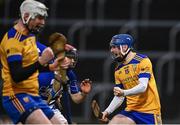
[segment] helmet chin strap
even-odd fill
[[[120,49],[121,53],[123,56],[121,59],[118,55],[118,57],[114,59],[114,61],[119,62],[120,62],[124,61],[127,56],[129,53],[131,49],[129,48],[124,52],[123,53],[122,46],[123,45],[120,45]]]
[[[26,21],[25,22],[24,16],[25,14],[23,12],[21,19],[22,17],[23,24],[26,25],[27,25],[29,21],[32,16],[30,14]]]
[[[124,52],[123,53],[122,45],[120,45],[120,49],[121,53],[123,56],[127,55],[127,53],[129,53],[130,48],[129,48]]]
[[[24,18],[24,13],[21,18],[24,25],[29,31],[29,32],[33,34],[37,34],[43,29],[40,29],[40,28],[36,30],[32,29],[29,28],[28,24],[30,20],[30,19],[34,19],[35,17],[36,16],[29,15],[29,16],[26,21]]]
[[[29,29],[28,24],[32,16],[30,14],[26,21],[24,18],[24,14],[25,16],[24,12],[21,16],[22,21],[24,25],[29,31],[30,33],[31,29]]]

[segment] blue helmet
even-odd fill
[[[132,36],[128,34],[120,34],[113,36],[111,42],[110,43],[110,47],[114,46],[127,45],[128,45],[128,48],[131,48],[133,44],[134,41]]]

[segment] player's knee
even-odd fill
[[[55,112],[55,114],[52,118],[52,120],[51,118],[52,123],[57,124],[68,124],[67,120],[65,118],[61,113],[61,112],[57,110],[53,112]]]
[[[120,117],[115,116],[110,120],[109,124],[111,124],[109,125],[116,124],[120,123],[122,119]]]
[[[62,120],[61,119],[60,124],[68,125],[68,124],[67,120]]]
[[[64,118],[65,119],[61,119],[60,123],[61,121],[61,124],[66,124],[67,125],[68,123],[68,121]]]
[[[135,124],[135,122],[129,118],[123,115],[117,114],[119,115],[114,116],[110,122],[108,123],[111,124]]]

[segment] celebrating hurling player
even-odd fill
[[[59,75],[54,72],[44,72],[39,74],[39,83],[40,89],[39,91],[41,96],[43,100],[49,100],[49,96],[50,98],[49,105],[52,109],[59,117],[59,118],[62,122],[72,124],[71,111],[70,100],[70,96],[74,102],[78,104],[79,103],[83,101],[86,97],[86,96],[91,90],[91,81],[88,79],[83,80],[80,85],[80,89],[77,83],[78,82],[77,79],[75,72],[73,70],[77,62],[77,50],[73,47],[68,44],[65,45],[66,55],[65,53],[67,60],[71,61],[70,62],[70,64],[68,67],[64,67],[62,68],[67,69],[67,75],[68,79],[67,83],[61,83],[61,79]],[[39,42],[37,42],[37,45],[40,56],[41,54],[45,48],[48,48],[46,46]],[[61,86],[60,91],[56,90],[53,84],[54,84],[54,80],[58,81]]]
[[[132,49],[133,39],[131,35],[127,34],[120,34],[113,36],[111,41],[110,44],[110,50],[114,59],[117,63],[117,67],[116,67],[114,75],[115,75],[115,82],[116,86],[114,88],[114,97],[111,102],[109,106],[102,113],[103,115],[101,120],[105,122],[107,120],[107,116],[110,114],[121,105],[125,97],[126,99],[126,107],[125,109],[121,111],[110,120],[109,124],[160,124],[161,122],[161,113],[160,108],[161,110],[160,101],[155,80],[153,73],[152,66],[150,59],[145,55],[140,54],[132,51]]]
[[[43,4],[37,1],[33,0],[24,0],[20,7],[20,14],[21,18],[18,21],[4,36],[2,40],[0,46],[1,58],[2,70],[3,86],[2,95],[3,93],[2,102],[3,106],[5,110],[9,116],[12,120],[14,124],[20,123],[25,124],[63,124],[58,118],[57,116],[41,98],[39,95],[39,89],[38,76],[39,72],[44,71],[55,71],[59,69],[58,64],[59,58],[55,59],[52,64],[47,64],[50,60],[54,58],[54,54],[50,48],[47,48],[43,51],[41,56],[39,56],[37,49],[36,43],[36,39],[35,34],[39,33],[43,28],[45,24],[45,20],[47,16],[47,7]],[[63,59],[64,65],[69,65],[67,59]]]

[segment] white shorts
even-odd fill
[[[66,119],[65,118],[58,109],[52,109],[57,118],[61,121],[61,123],[67,124],[68,123]]]

